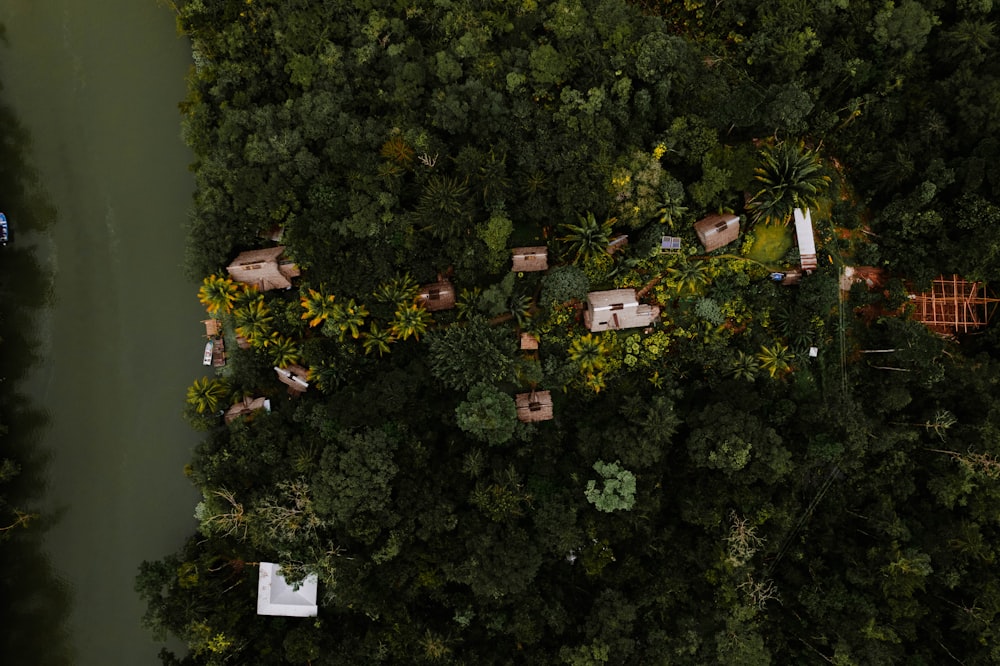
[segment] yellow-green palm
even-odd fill
[[[770,348],[762,345],[761,350],[756,356],[760,363],[760,367],[768,372],[771,378],[775,378],[788,373],[791,369],[791,364],[794,359],[794,355],[787,346],[776,341]]]
[[[230,278],[212,274],[204,279],[198,293],[199,300],[206,308],[209,314],[230,313],[233,305],[237,298],[239,289],[236,283]]]
[[[369,313],[363,305],[355,303],[354,299],[350,299],[347,303],[337,308],[331,317],[328,323],[335,329],[341,341],[347,333],[350,333],[352,338],[357,339],[360,335],[360,329],[364,324],[365,318]],[[327,333],[325,324],[323,333]]]
[[[300,303],[305,311],[301,316],[302,319],[309,320],[309,327],[315,327],[320,325],[336,312],[335,296],[325,294],[322,289],[318,290],[308,288],[300,297]]]
[[[687,261],[675,267],[668,269],[668,275],[671,282],[679,295],[686,292],[695,293],[709,280],[709,267],[705,262],[699,261]]]
[[[266,346],[266,341],[272,332],[271,325],[273,318],[268,307],[265,303],[262,294],[249,301],[245,305],[234,312],[234,317],[236,321],[236,332],[243,337],[255,347]]]
[[[584,216],[579,216],[577,224],[568,223],[561,226],[564,235],[557,240],[566,244],[567,253],[575,264],[607,251],[611,232],[616,219],[612,218],[599,223],[590,211]]]
[[[223,379],[204,377],[196,380],[187,390],[187,403],[194,408],[198,414],[211,414],[218,411],[222,402],[229,393],[229,387]]]
[[[298,362],[300,358],[300,353],[297,344],[290,338],[278,335],[270,342],[269,347],[272,359],[275,365],[281,369]]]
[[[589,333],[574,340],[571,344],[568,351],[570,359],[579,365],[582,372],[589,375],[599,373],[603,368],[610,349],[601,338]]]
[[[390,330],[379,328],[376,323],[372,322],[368,331],[361,334],[363,346],[366,354],[378,353],[380,357],[390,351],[390,344],[394,339]]]
[[[396,312],[395,318],[391,325],[390,330],[393,336],[402,341],[412,337],[419,340],[420,335],[426,332],[432,320],[430,313],[422,306],[418,304],[412,304],[408,306],[400,306]]]

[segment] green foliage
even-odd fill
[[[562,235],[558,240],[565,244],[564,254],[576,264],[580,263],[606,252],[615,220],[614,218],[607,219],[603,222],[598,222],[593,213],[588,211],[585,215],[579,216],[577,224],[568,223],[561,226]]]
[[[599,460],[594,464],[593,469],[601,475],[601,481],[588,480],[584,494],[587,500],[602,512],[609,512],[632,509],[635,503],[636,483],[635,476],[628,470],[621,468],[619,460],[609,464]]]
[[[429,372],[447,386],[455,389],[466,390],[478,384],[494,385],[511,380],[514,372],[514,355],[516,351],[516,338],[507,329],[491,327],[483,317],[473,317],[465,325],[454,325],[427,336]]]
[[[589,281],[584,273],[579,267],[572,265],[562,265],[552,269],[542,278],[542,287],[540,300],[543,305],[547,307],[568,302],[575,299],[581,301],[585,298],[590,286]]]
[[[477,439],[493,446],[504,444],[512,438],[517,421],[516,407],[513,399],[507,394],[487,384],[478,384],[469,390],[465,401],[459,404],[455,411],[459,427]]]
[[[806,148],[804,144],[783,141],[763,148],[760,155],[760,164],[755,170],[755,178],[761,185],[752,196],[747,206],[752,212],[754,220],[777,224],[788,224],[796,207],[817,209],[825,196],[831,180],[824,170],[822,162],[816,151]]]

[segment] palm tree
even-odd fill
[[[347,304],[336,308],[331,318],[324,327],[324,333],[329,334],[333,332],[326,329],[328,328],[335,329],[341,342],[346,333],[350,332],[353,339],[357,339],[360,334],[360,327],[364,325],[364,319],[368,314],[367,309],[362,305],[357,304],[354,299],[350,299]]]
[[[300,356],[298,347],[294,340],[288,337],[277,335],[269,344],[271,356],[274,364],[281,369],[299,362]]]
[[[560,227],[565,234],[557,240],[566,243],[567,254],[572,254],[572,263],[579,263],[599,254],[607,251],[612,229],[616,219],[610,218],[599,224],[591,211],[585,215],[578,217],[579,224],[565,224]]]
[[[381,285],[376,291],[375,296],[380,302],[398,304],[411,302],[416,298],[419,293],[419,286],[409,273],[404,273]]]
[[[568,350],[569,358],[580,366],[581,371],[586,374],[593,374],[599,372],[604,366],[606,357],[610,350],[601,338],[589,333],[574,340]]]
[[[794,359],[794,355],[787,346],[775,341],[771,348],[761,345],[761,351],[755,356],[760,362],[760,367],[768,372],[770,377],[773,378],[784,375],[791,371],[791,364]]]
[[[761,184],[760,188],[751,198],[747,206],[752,212],[754,221],[787,224],[796,207],[817,208],[831,181],[830,177],[824,173],[824,167],[817,152],[806,148],[802,142],[793,143],[783,142],[765,148],[761,153],[761,162],[755,169],[755,179]]]
[[[318,326],[328,319],[336,310],[335,296],[325,294],[322,285],[319,290],[309,288],[300,295],[300,303],[305,311],[300,318],[304,320],[309,320],[309,326],[314,327]]]
[[[271,325],[273,318],[268,307],[265,303],[262,295],[258,294],[257,298],[251,300],[244,306],[233,312],[236,323],[236,332],[255,347],[267,345],[268,338],[272,332]]]
[[[412,336],[417,340],[428,328],[432,320],[430,313],[420,304],[414,303],[408,306],[400,305],[396,312],[395,318],[389,330],[396,339],[405,340]]]
[[[198,293],[199,300],[206,308],[209,314],[230,313],[239,291],[237,284],[228,276],[211,275],[204,279]]]
[[[751,354],[748,354],[742,351],[738,351],[736,356],[733,360],[729,371],[729,375],[736,379],[746,380],[751,382],[755,381],[756,376],[760,366],[757,357]]]
[[[380,357],[391,350],[389,346],[394,339],[392,333],[388,330],[379,328],[375,322],[372,322],[368,331],[361,334],[363,346],[366,354],[370,354],[377,352]]]
[[[702,261],[687,261],[678,266],[668,269],[668,274],[678,294],[682,294],[686,291],[690,291],[692,294],[697,293],[701,286],[708,282],[709,274],[709,267],[707,263]]]
[[[474,311],[478,303],[481,292],[480,287],[466,288],[463,287],[459,293],[456,302],[456,319],[460,320],[467,319]]]
[[[210,414],[218,412],[220,404],[229,393],[229,388],[224,379],[204,377],[196,380],[187,390],[187,403],[194,408],[198,414]]]
[[[339,383],[340,377],[340,371],[336,366],[325,363],[315,366],[310,366],[308,373],[308,381],[313,384],[321,391],[325,393],[336,387]]]
[[[667,198],[661,205],[657,212],[659,218],[659,222],[668,226],[668,228],[673,229],[676,223],[689,209],[681,204],[680,200],[676,200],[672,198]]]

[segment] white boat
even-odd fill
[[[206,343],[203,359],[203,365],[208,366],[212,365],[213,351],[214,345],[214,341],[210,340]]]
[[[10,237],[8,222],[6,216],[2,213],[0,213],[0,245],[6,246],[9,241]]]

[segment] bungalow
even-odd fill
[[[734,214],[711,214],[694,223],[694,228],[700,241],[704,247],[706,252],[711,252],[736,240],[739,234],[740,220],[739,216]]]
[[[245,416],[262,409],[269,412],[270,410],[270,401],[263,397],[253,398],[246,397],[230,407],[226,412],[224,416],[224,420],[227,425],[240,416]]]
[[[553,419],[553,411],[551,395],[549,391],[533,391],[529,393],[515,394],[515,400],[516,410],[518,419],[523,422],[535,422],[549,420]]]
[[[439,274],[437,282],[424,285],[420,287],[420,291],[417,297],[417,302],[422,304],[427,311],[436,311],[454,308],[456,299],[454,287],[448,280],[443,278]]]
[[[279,380],[288,386],[290,392],[299,393],[305,392],[309,388],[308,377],[308,370],[300,365],[294,364],[283,368],[275,367],[273,368],[277,374]]]
[[[512,249],[512,272],[530,272],[547,270],[548,266],[547,259],[547,246],[531,246],[529,247],[520,247]]]
[[[318,612],[317,598],[318,578],[314,573],[297,585],[289,584],[280,571],[280,565],[268,562],[259,562],[259,572],[257,606],[257,615],[297,617],[316,617]]]
[[[288,289],[292,286],[291,279],[298,276],[300,272],[297,266],[292,262],[282,258],[285,249],[284,245],[275,247],[245,252],[238,255],[227,268],[230,275],[235,281],[254,286],[261,291],[267,291],[273,289]]]
[[[800,265],[803,272],[809,274],[817,268],[816,248],[813,228],[810,211],[807,207],[804,213],[801,208],[795,208],[794,213],[795,228],[800,256]]]
[[[660,312],[659,307],[638,303],[635,289],[616,289],[612,290],[591,292],[587,295],[587,302],[584,314],[584,323],[591,332],[650,326],[658,317]]]

